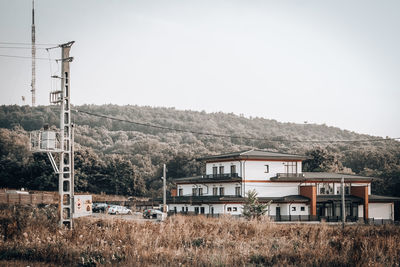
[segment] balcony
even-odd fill
[[[222,178],[222,179],[226,178],[224,179],[235,178],[240,178],[238,174],[239,173],[226,173],[224,174],[211,174],[203,175],[202,178],[211,179]]]

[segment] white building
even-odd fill
[[[254,189],[258,194],[259,202],[264,203],[270,203],[268,214],[276,220],[317,220],[322,218],[332,221],[341,220],[341,180],[344,176],[345,184],[345,209],[348,220],[355,220],[371,218],[378,220],[394,220],[394,201],[399,200],[395,198],[371,195],[371,182],[372,178],[353,175],[326,173],[302,172],[302,162],[307,156],[270,152],[259,150],[245,151],[206,157],[202,159],[206,164],[206,174],[201,176],[175,179],[176,188],[171,193],[172,197],[168,198],[167,204],[170,212],[203,214],[215,216],[220,214],[241,215],[247,191]]]

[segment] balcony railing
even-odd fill
[[[302,173],[277,173],[277,178],[304,178],[304,174]]]
[[[214,179],[215,178],[239,178],[239,177],[238,173],[227,173],[223,174],[209,174],[201,176],[204,178]]]

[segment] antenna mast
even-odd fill
[[[36,79],[35,75],[36,71],[36,53],[35,36],[35,32],[34,13],[34,0],[32,0],[32,19],[31,36],[32,46],[31,50],[32,54],[32,79],[31,83],[32,101],[32,107],[36,106],[35,105],[35,95],[36,87],[35,89]]]

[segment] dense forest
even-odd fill
[[[136,196],[160,196],[162,164],[167,164],[169,185],[172,179],[199,174],[204,170],[202,162],[195,160],[201,156],[255,148],[276,151],[309,155],[311,158],[304,163],[303,171],[326,171],[358,174],[375,177],[373,191],[377,194],[400,196],[400,142],[356,133],[325,125],[309,124],[281,123],[274,120],[256,117],[247,118],[230,113],[211,113],[153,107],[105,105],[75,106],[72,119],[75,125],[75,190],[79,192],[118,194]],[[46,154],[31,153],[29,149],[29,131],[42,129],[46,124],[56,128],[59,124],[59,106],[41,106],[40,107],[15,106],[0,106],[0,187],[17,188],[21,187],[39,190],[56,190],[58,181]],[[90,115],[85,112],[121,119],[113,120]],[[142,125],[149,124],[170,128],[169,130]],[[352,142],[335,142],[338,140],[355,140]],[[198,134],[201,132],[215,134],[211,135]],[[223,137],[214,135],[228,135],[232,137]],[[120,120],[125,120],[138,123],[131,123]],[[171,128],[180,130],[174,132]]]

